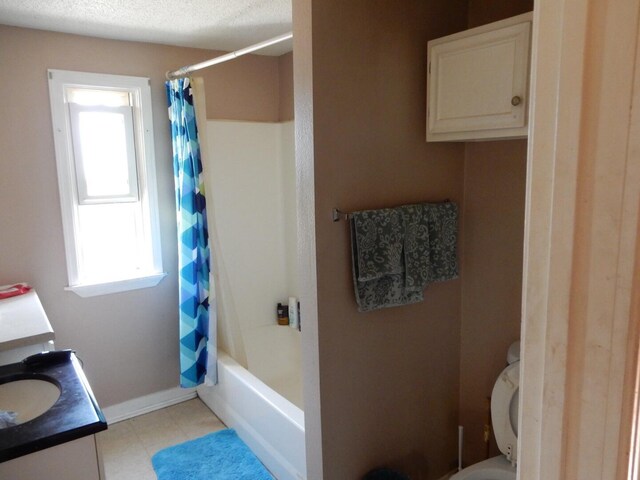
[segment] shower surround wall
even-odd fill
[[[266,384],[302,409],[300,334],[297,329],[276,325],[276,303],[286,304],[289,296],[298,296],[296,256],[295,160],[293,146],[293,122],[275,123],[224,121],[210,121],[206,122],[208,148],[205,163],[206,186],[214,262],[219,280],[216,286],[219,328],[219,346]]]
[[[0,131],[0,201],[6,208],[0,209],[0,284],[26,280],[35,286],[56,332],[56,347],[76,349],[85,362],[85,369],[100,404],[104,407],[175,387],[178,379],[177,276],[175,205],[170,134],[166,112],[165,74],[168,70],[214,57],[222,52],[95,38],[4,26],[0,26],[0,81],[20,93],[4,96],[3,113],[7,120]],[[48,68],[151,77],[163,264],[168,275],[157,287],[84,299],[64,290],[67,281],[46,72]],[[292,95],[280,81],[286,77],[277,58],[249,55],[202,72],[207,90],[207,113],[209,118],[269,122],[280,121],[281,109],[287,105],[281,95]],[[282,111],[286,119],[292,114]]]

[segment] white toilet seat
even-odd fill
[[[516,480],[516,468],[501,454],[470,466],[452,476],[449,480]]]
[[[516,480],[517,476],[516,470],[517,450],[519,383],[519,366],[520,342],[516,341],[510,346],[507,358],[509,364],[500,374],[494,385],[491,400],[491,411],[494,434],[499,448],[503,454],[472,465],[453,475],[450,480]]]
[[[520,362],[516,361],[503,370],[495,383],[491,399],[491,408],[493,428],[497,444],[500,450],[511,463],[515,464],[517,460],[517,432],[518,410],[519,374]]]

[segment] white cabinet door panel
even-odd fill
[[[524,20],[519,16],[516,24],[506,25],[511,19],[428,42],[430,63],[427,135],[427,141],[440,141],[465,139],[500,138],[511,136],[522,136],[526,134],[530,36],[532,22]]]

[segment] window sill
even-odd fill
[[[109,294],[145,288],[155,287],[168,274],[164,273],[155,274],[142,277],[128,279],[110,282],[93,284],[82,284],[65,287],[65,290],[73,292],[83,298]]]

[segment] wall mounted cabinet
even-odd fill
[[[428,60],[427,141],[454,141],[485,140],[527,136],[529,68],[532,13],[521,15],[430,41],[428,45]]]

